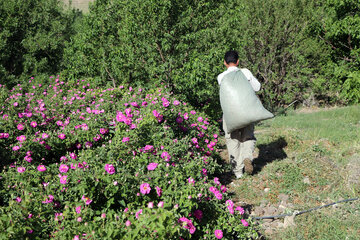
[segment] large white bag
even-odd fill
[[[260,100],[255,93],[255,92],[243,73],[239,70],[237,71],[231,72],[225,75],[221,82],[220,87],[220,102],[223,113],[224,121],[226,122],[228,134],[235,130],[242,128],[250,124],[274,117],[274,115],[264,108]]]

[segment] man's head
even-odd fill
[[[225,55],[224,60],[224,64],[227,68],[231,66],[238,66],[239,62],[239,57],[237,52],[233,50],[226,52]]]

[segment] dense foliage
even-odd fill
[[[171,86],[173,90],[184,95],[189,102],[196,106],[202,106],[212,97],[216,99],[218,88],[215,81],[216,76],[222,69],[221,62],[226,46],[218,45],[213,41],[218,37],[213,30],[217,18],[220,14],[218,10],[220,3],[216,1],[181,1],[167,0],[155,1],[147,0],[139,2],[130,0],[116,1],[107,1],[101,0],[94,3],[90,8],[90,14],[84,18],[83,24],[65,50],[65,69],[63,74],[76,78],[83,76],[90,77],[101,76],[101,84],[110,83],[111,87],[126,83],[143,85],[148,84],[152,85],[161,82],[165,82]],[[219,113],[219,107],[213,111]]]
[[[76,16],[78,15],[76,11],[65,11],[57,0],[36,0],[28,1],[16,0],[12,1],[0,0],[0,84],[4,84],[13,85],[22,80],[19,76],[27,76],[30,74],[37,74],[41,73],[47,75],[54,72],[58,72],[61,70],[60,65],[66,41],[74,34],[73,25]]]
[[[259,94],[267,107],[273,110],[294,102],[306,104],[357,103],[359,99],[359,28],[359,2],[355,0],[329,0],[322,2],[307,0],[274,1],[270,0],[224,1],[189,1],[167,0],[151,1],[115,0],[98,0],[91,4],[89,13],[81,17],[77,12],[66,9],[57,0],[35,1],[10,1],[0,0],[0,51],[0,73],[1,83],[7,83],[10,87],[17,82],[20,76],[43,73],[61,74],[69,79],[76,80],[83,77],[91,78],[99,85],[115,87],[127,83],[134,85],[152,85],[164,82],[170,86],[175,93],[179,93],[193,106],[201,108],[216,118],[220,116],[216,75],[223,71],[222,60],[224,52],[229,49],[237,49],[240,53],[241,66],[249,68],[263,84],[263,89]]]
[[[358,27],[360,23],[360,2],[357,0],[327,0],[321,13],[324,17],[314,24],[317,35],[331,50],[329,55],[327,56],[328,60],[321,69],[319,76],[315,79],[314,90],[318,98],[326,102],[359,103],[360,99],[360,28]]]
[[[226,189],[213,174],[221,170],[217,161],[218,130],[204,114],[193,110],[190,105],[176,99],[166,88],[145,89],[120,86],[116,88],[100,89],[83,80],[71,85],[58,78],[51,78],[50,85],[41,85],[34,78],[26,84],[18,85],[9,91],[1,87],[0,151],[4,169],[1,175],[0,228],[1,238],[16,239],[42,239],[52,237],[58,239],[175,239],[192,237],[199,239],[203,237],[228,239],[255,236],[252,228],[244,217],[244,209],[234,205]]]

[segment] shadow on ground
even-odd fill
[[[272,142],[267,144],[261,144],[256,147],[259,149],[259,153],[258,157],[253,160],[254,168],[254,173],[252,174],[256,174],[260,172],[263,167],[269,163],[287,158],[287,154],[285,153],[284,149],[287,145],[286,141],[283,137],[279,137],[279,138]]]
[[[286,141],[283,137],[279,137],[279,138],[270,143],[257,145],[257,147],[259,150],[258,156],[253,160],[254,170],[253,174],[257,174],[261,171],[263,167],[269,163],[287,158],[287,154],[285,153],[284,149],[287,145]],[[217,177],[220,177],[220,182],[225,185],[229,184],[233,181],[235,177],[229,166],[228,154],[225,143],[223,143],[220,149],[219,153],[220,157],[219,164],[223,164],[224,168],[229,168],[229,169]]]

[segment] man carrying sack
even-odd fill
[[[261,85],[249,70],[245,68],[241,69],[238,68],[239,62],[239,57],[237,51],[229,51],[225,53],[224,62],[227,70],[217,76],[217,80],[220,86],[220,101],[223,112],[223,129],[225,133],[226,145],[228,150],[230,161],[236,178],[242,178],[244,171],[251,175],[254,169],[252,163],[256,140],[254,133],[254,123],[266,119],[271,118],[274,116],[264,108],[261,103],[255,92],[260,90]]]

